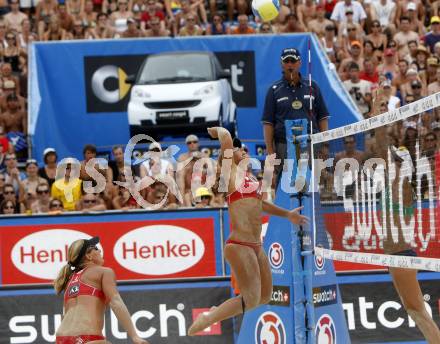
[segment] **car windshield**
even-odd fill
[[[149,57],[142,70],[138,83],[141,84],[153,84],[187,82],[192,82],[209,81],[213,80],[212,66],[211,65],[210,56],[205,54],[174,54],[172,55],[158,55]]]

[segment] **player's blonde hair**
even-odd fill
[[[85,240],[84,239],[80,239],[73,242],[69,247],[68,252],[67,263],[62,267],[53,283],[56,293],[59,294],[64,291],[69,280],[74,271],[74,267],[77,271],[81,267],[82,263],[81,261],[79,266],[72,267],[71,263],[75,261],[80,253],[81,249],[84,244]]]

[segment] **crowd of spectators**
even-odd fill
[[[365,0],[361,2],[348,0],[336,2],[330,15],[327,7],[316,6],[317,18],[321,17],[319,26],[308,27],[319,36],[322,46],[359,111],[365,119],[372,116],[373,100],[378,90],[384,95],[388,102],[381,104],[381,112],[385,112],[413,102],[440,91],[440,1],[410,0],[397,1],[387,0]],[[428,157],[431,165],[431,171],[435,174],[435,160],[440,148],[440,112],[436,109],[388,126],[389,141],[396,147],[405,147],[409,152],[415,166],[417,162],[416,144],[422,155]],[[337,148],[326,145],[320,148],[322,157],[335,158],[335,163],[342,158],[355,158],[361,165],[369,158],[374,157],[374,148],[378,143],[374,139],[374,132],[361,136],[347,137],[337,143],[339,150],[336,154],[331,154]],[[321,176],[321,198],[326,199],[341,199],[335,192],[333,169],[328,167]],[[421,193],[423,198],[429,198],[426,176],[424,176]],[[434,174],[431,181],[435,183],[436,176]],[[416,174],[413,181],[416,186]]]
[[[373,97],[379,86],[386,93],[388,100],[384,110],[393,109],[440,91],[440,1],[426,0],[340,0],[290,0],[282,2],[279,17],[270,23],[261,23],[253,17],[249,1],[185,0],[0,0],[0,170],[5,170],[0,176],[1,212],[10,212],[12,203],[15,212],[39,213],[48,211],[126,209],[139,207],[129,191],[121,185],[115,185],[112,181],[124,181],[122,148],[115,148],[109,170],[99,170],[107,182],[104,192],[94,195],[85,194],[81,185],[90,178],[82,167],[74,188],[74,202],[65,201],[56,181],[57,157],[53,148],[44,153],[44,166],[38,166],[34,160],[27,160],[24,172],[17,169],[17,159],[26,156],[27,49],[30,42],[54,40],[153,37],[211,35],[314,32],[359,111],[367,119],[371,114]],[[224,206],[224,195],[216,194],[211,190],[190,190],[191,174],[175,173],[165,161],[156,166],[145,164],[133,170],[133,175],[140,178],[156,173],[168,175],[174,179],[183,199],[176,199],[169,194],[165,207],[202,206],[208,204]],[[440,113],[434,111],[428,115],[403,123],[402,127],[391,132],[397,146],[405,145],[405,139],[415,129],[419,142],[433,141],[438,151],[440,136]],[[157,202],[167,193],[162,183],[155,183],[142,190],[143,199]],[[94,148],[85,151],[84,163],[97,152]],[[186,169],[190,168],[199,157],[196,149],[193,160]],[[340,154],[353,154],[345,149]],[[189,152],[195,143],[188,143]],[[323,156],[328,148],[323,147]],[[13,189],[14,195],[8,193]]]
[[[24,173],[17,168],[17,156],[13,153],[5,154],[5,168],[0,175],[0,214],[57,214],[70,211],[94,212],[108,210],[130,210],[143,208],[151,210],[163,209],[225,207],[225,192],[218,192],[218,184],[214,184],[212,188],[203,187],[207,182],[217,180],[217,166],[213,159],[201,159],[209,156],[200,149],[198,136],[190,135],[185,138],[187,150],[175,159],[167,155],[158,142],[151,143],[142,158],[138,157],[136,164],[124,160],[124,149],[121,145],[112,148],[112,159],[90,160],[98,158],[96,146],[89,144],[85,145],[83,151],[83,160],[79,161],[73,158],[68,158],[58,161],[57,152],[52,148],[47,148],[43,155],[44,166],[39,166],[35,159],[27,159]],[[262,180],[263,174],[258,172],[255,179]]]

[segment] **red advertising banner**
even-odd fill
[[[106,265],[114,269],[118,280],[127,280],[216,276],[216,264],[214,234],[214,218],[193,218],[191,219],[170,219],[116,222],[103,222],[17,226],[2,227],[0,231],[1,275],[3,285],[15,284],[47,283],[53,280],[61,267],[67,262],[68,247],[74,240],[99,236],[101,240],[100,245]]]
[[[435,218],[435,222],[430,221],[430,212],[429,208],[423,208],[420,219],[419,220],[417,208],[414,211],[414,232],[415,242],[417,246],[416,253],[420,257],[440,258],[440,226],[439,222],[438,209],[434,209]],[[352,251],[345,246],[343,240],[346,227],[354,227],[355,233],[359,232],[358,228],[360,219],[355,216],[355,223],[353,224],[352,214],[348,213],[339,212],[337,213],[328,213],[324,214],[325,225],[328,233],[332,240],[332,249],[342,251]],[[372,265],[338,261],[334,261],[334,264],[336,272],[352,272],[356,271],[387,270],[382,266]],[[376,247],[366,250],[362,245],[360,252],[369,253],[384,253],[382,249],[378,248],[376,243]],[[371,237],[376,234],[375,225],[365,221],[365,213],[360,213],[363,221],[372,228]],[[422,245],[420,238],[430,238],[426,250],[419,249],[424,245]],[[379,219],[381,215],[379,211],[376,215]],[[430,232],[434,234],[429,237],[426,235]],[[421,232],[418,228],[422,228]]]

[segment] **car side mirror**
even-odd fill
[[[136,79],[136,76],[134,75],[128,75],[125,80],[125,83],[128,84],[134,84]]]
[[[221,79],[230,79],[231,77],[231,73],[229,69],[225,69],[221,70],[218,74],[218,78]]]

